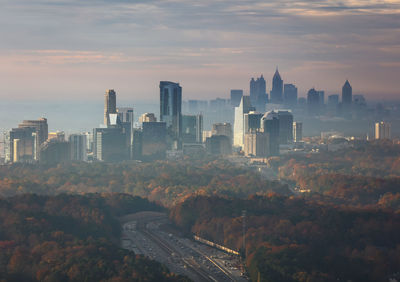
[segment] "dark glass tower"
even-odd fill
[[[172,148],[176,149],[180,148],[181,144],[182,128],[182,115],[181,111],[182,99],[182,87],[177,83],[166,81],[160,81],[160,121],[166,123],[169,142]]]
[[[270,97],[271,103],[279,104],[283,102],[283,80],[282,80],[278,70],[278,67],[273,77],[271,94]]]
[[[348,105],[352,103],[352,88],[348,80],[346,80],[346,81],[342,88],[342,103]]]

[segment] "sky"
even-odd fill
[[[183,88],[183,99],[211,99],[217,97],[228,97],[230,89],[243,89],[248,95],[250,78],[263,74],[270,90],[273,73],[278,66],[284,82],[297,84],[301,97],[311,88],[325,90],[327,94],[340,93],[344,81],[348,78],[353,87],[353,93],[364,93],[368,99],[385,100],[400,98],[400,1],[390,0],[329,0],[323,1],[313,0],[303,1],[291,0],[213,0],[142,0],[0,0],[0,72],[1,98],[13,101],[29,100],[36,101],[102,101],[105,90],[111,87],[117,91],[118,99],[137,101],[157,101],[159,94],[158,84],[161,79],[179,82]]]

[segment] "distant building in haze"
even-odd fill
[[[54,132],[49,132],[48,135],[48,140],[50,140],[54,139],[58,141],[65,141],[65,135],[64,131],[58,131]]]
[[[253,77],[250,82],[250,96],[251,104],[259,111],[265,111],[265,105],[267,101],[266,88],[266,82],[262,74],[260,78],[259,76],[255,81]]]
[[[185,143],[200,143],[202,142],[203,122],[203,117],[200,113],[199,115],[182,115],[182,142]]]
[[[39,146],[43,143],[48,139],[48,128],[47,119],[45,118],[41,118],[37,120],[24,120],[20,125],[19,123],[18,128],[34,128],[36,132],[37,143]]]
[[[232,144],[233,135],[232,128],[231,124],[229,123],[215,123],[217,124],[213,124],[211,132],[212,137],[213,136],[218,136],[220,135],[227,136]]]
[[[333,94],[328,96],[328,107],[337,107],[337,106],[339,103],[339,94]]]
[[[206,138],[206,142],[205,143],[207,152],[213,155],[228,155],[232,153],[232,146],[231,142],[227,136],[223,135],[213,135],[210,137]]]
[[[273,104],[281,104],[283,101],[283,80],[282,80],[278,70],[278,67],[273,77],[272,84],[272,89],[270,95],[270,102]]]
[[[70,159],[73,161],[87,161],[87,136],[84,134],[70,134],[68,138],[70,149]]]
[[[319,115],[320,113],[321,104],[320,103],[320,93],[313,88],[309,90],[307,94],[307,101],[308,113],[311,115]]]
[[[375,123],[375,139],[380,139],[378,140],[386,139],[390,139],[391,137],[391,125],[390,123],[381,121],[382,122],[379,122]]]
[[[319,96],[319,102],[321,106],[325,105],[325,92],[323,91],[317,91]]]
[[[295,106],[297,104],[298,94],[298,90],[296,86],[292,84],[284,84],[284,93],[283,98],[284,104],[291,106]]]
[[[342,103],[346,105],[346,104],[349,105],[352,103],[352,88],[348,80],[346,80],[346,81],[342,88]]]
[[[39,148],[37,142],[37,134],[35,128],[29,127],[24,128],[14,128],[10,131],[6,133],[4,137],[5,159],[6,162],[20,162],[31,163],[38,160]]]
[[[116,111],[117,111],[117,113],[118,117],[121,122],[127,122],[132,124],[132,128],[133,127],[134,121],[134,109],[131,107],[118,107]]]
[[[95,128],[93,131],[93,151],[95,159],[101,161],[114,162],[126,160],[130,159],[129,150],[126,144],[126,135],[122,127],[110,127],[108,128]]]
[[[251,133],[259,131],[261,127],[261,118],[262,118],[264,114],[262,113],[260,113],[253,111],[248,112],[250,113],[244,114],[244,134],[249,133]]]
[[[108,89],[105,94],[104,97],[105,97],[104,108],[104,125],[109,126],[110,124],[110,114],[115,114],[117,113],[116,106],[116,92],[112,89]]]
[[[51,165],[70,161],[70,150],[69,143],[64,141],[66,140],[61,141],[55,138],[48,140],[42,144],[41,143],[40,150],[40,163]]]
[[[141,154],[142,160],[148,161],[155,160],[160,160],[165,159],[166,155],[167,147],[167,126],[165,122],[144,122],[142,128],[142,137],[141,135],[142,140],[141,149],[142,149]]]
[[[170,147],[174,149],[179,149],[181,146],[182,124],[182,113],[181,109],[182,103],[182,87],[177,83],[166,81],[161,81],[159,86],[160,88],[160,121],[166,123],[168,136],[169,138]]]
[[[235,89],[230,91],[230,98],[231,106],[235,107],[239,106],[241,99],[243,95],[243,90],[242,90]]]

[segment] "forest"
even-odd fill
[[[239,168],[225,160],[211,160],[207,159],[201,160],[186,159],[179,161],[159,161],[151,163],[83,163],[61,164],[55,167],[39,165],[16,164],[9,166],[0,166],[0,196],[7,197],[20,194],[31,193],[50,195],[55,195],[61,193],[102,193],[106,192],[125,193],[146,198],[165,206],[171,206],[193,195],[220,195],[244,198],[251,194],[264,194],[272,191],[288,195],[289,191],[286,185],[282,185],[275,181],[269,181],[262,179],[260,175],[247,169]]]
[[[141,256],[136,256],[133,252],[121,249],[118,245],[121,230],[118,216],[129,213],[145,210],[153,210],[160,211],[160,207],[138,197],[120,194],[107,194],[67,195],[47,196],[30,194],[0,199],[0,281],[138,281],[188,281],[183,277],[177,276],[171,273],[161,264]]]
[[[323,281],[387,281],[400,278],[400,214],[391,209],[342,207],[297,197],[288,197],[276,194],[265,196],[252,196],[247,199],[227,198],[212,196],[198,196],[188,199],[171,209],[170,216],[174,223],[188,234],[194,234],[237,250],[244,252],[242,241],[242,211],[246,210],[246,262],[252,281]]]

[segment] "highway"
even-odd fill
[[[165,264],[172,272],[186,276],[195,281],[249,281],[241,275],[239,258],[221,251],[204,245],[189,239],[181,237],[168,233],[161,228],[163,224],[168,223],[168,219],[166,215],[162,213],[148,212],[143,212],[127,216],[121,219],[123,224],[122,247],[133,251],[137,254],[141,254]]]

